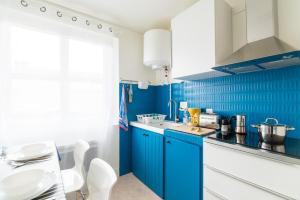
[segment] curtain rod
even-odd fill
[[[55,19],[59,19],[61,21],[66,22],[69,24],[75,25],[89,29],[95,31],[100,32],[111,35],[118,36],[120,35],[120,27],[112,23],[109,23],[96,17],[64,6],[51,2],[47,0],[13,0],[11,4],[8,4],[8,7],[18,8],[16,9],[24,8],[23,10],[31,14],[38,14],[39,16],[43,16],[47,18]]]
[[[66,7],[65,5],[53,2],[48,0],[43,1],[45,2],[49,4],[50,5],[62,8],[62,9],[69,10],[71,12],[77,13],[81,15],[85,16],[89,18],[91,18],[97,21],[100,21],[107,24],[118,28],[122,28],[126,29],[126,28],[120,25],[110,22],[106,20],[104,20],[94,15],[89,14],[86,12],[80,11],[79,9],[75,9],[72,7]],[[41,0],[36,0],[42,2],[43,0]]]

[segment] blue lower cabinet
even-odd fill
[[[163,135],[162,135],[148,131],[146,131],[146,185],[152,189],[156,194],[162,198],[163,198],[163,183],[164,179],[163,174],[163,162],[164,162],[163,158],[164,154],[163,150],[164,144],[164,140]]]
[[[200,145],[196,143],[195,144],[175,138],[166,136],[165,139],[165,200],[203,200],[203,191],[202,184],[203,186],[202,173],[203,168],[202,163],[202,145],[200,142]],[[201,142],[202,142],[202,138],[200,138]]]
[[[163,162],[164,162],[163,158],[164,154],[163,150],[164,144],[164,139],[163,135],[159,134],[139,128],[133,127],[132,132],[132,170],[134,175],[138,178],[146,185],[151,189],[159,196],[163,198],[164,179],[163,174]]]
[[[146,140],[145,139],[145,135],[143,130],[138,128],[132,128],[132,168],[133,174],[143,182],[147,181],[146,180],[146,165],[145,148],[145,144]]]

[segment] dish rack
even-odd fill
[[[154,114],[146,114],[136,115],[137,117],[138,122],[145,123],[145,124],[152,123],[159,123],[164,121],[166,117],[166,115],[158,114],[152,113]]]

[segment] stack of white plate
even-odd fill
[[[30,144],[22,146],[17,149],[16,149],[7,155],[7,159],[13,161],[24,161],[37,159],[48,156],[52,153],[52,149],[47,144],[43,143],[37,143],[35,144]]]
[[[0,185],[0,199],[7,200],[29,200],[39,196],[51,188],[55,183],[56,178],[54,174],[41,169],[31,169],[33,170],[28,170],[15,173],[8,176],[1,180]]]

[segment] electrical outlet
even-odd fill
[[[186,110],[188,107],[188,103],[186,102],[180,102],[180,110]]]

